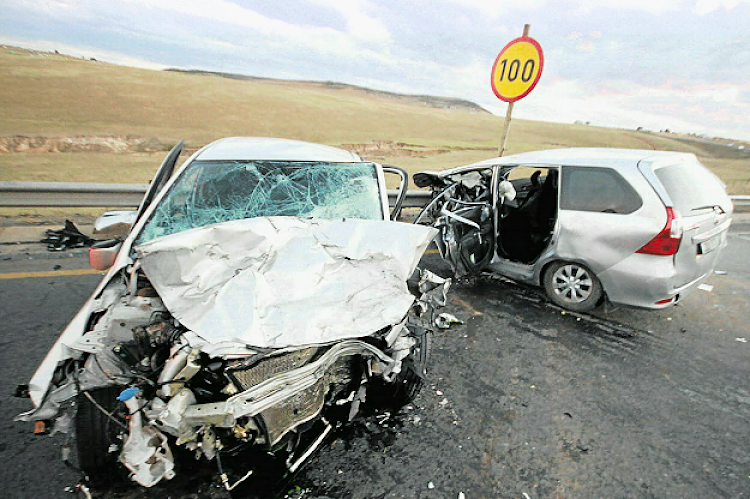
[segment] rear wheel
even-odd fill
[[[83,392],[77,396],[76,429],[76,440],[79,466],[88,477],[90,482],[94,485],[100,486],[118,481],[122,478],[122,469],[117,461],[123,441],[120,436],[126,432],[127,424],[126,420],[127,410],[125,405],[115,400],[123,388],[113,386],[87,391],[94,403]],[[110,412],[108,416],[104,411]]]
[[[596,307],[602,296],[602,287],[600,282],[589,268],[577,263],[567,262],[555,262],[546,269],[543,278],[543,285],[546,293],[550,300],[556,304],[571,311],[586,312]]]

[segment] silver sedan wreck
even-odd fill
[[[79,465],[93,483],[108,481],[125,471],[137,483],[148,488],[179,473],[172,450],[180,446],[217,465],[225,488],[234,488],[220,462],[244,448],[260,448],[284,460],[290,472],[298,468],[337,423],[351,420],[372,390],[399,405],[414,397],[425,373],[429,335],[438,308],[445,304],[449,282],[426,271],[408,286],[424,250],[436,234],[436,229],[395,222],[399,206],[390,215],[383,172],[397,173],[402,177],[401,196],[405,191],[405,173],[365,161],[348,151],[291,140],[230,137],[213,143],[194,154],[172,175],[182,143],[169,154],[143,200],[127,238],[93,246],[90,257],[93,267],[110,271],[57,341],[29,383],[29,394],[36,407],[18,418],[27,421],[54,421],[56,429],[76,435]]]

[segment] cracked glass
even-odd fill
[[[156,208],[137,240],[138,244],[163,236],[207,225],[241,219],[265,216],[292,216],[315,219],[348,218],[382,220],[383,216],[376,167],[371,163],[287,162],[271,161],[194,161],[182,174]]]

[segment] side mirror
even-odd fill
[[[382,165],[384,173],[395,174],[400,177],[400,182],[399,187],[395,194],[396,197],[390,217],[391,220],[398,220],[401,212],[402,205],[407,193],[408,185],[408,173],[402,168],[390,165]]]
[[[92,268],[101,271],[106,271],[113,265],[122,245],[122,240],[114,239],[93,244],[89,249],[89,261]]]
[[[135,222],[137,213],[136,211],[110,211],[103,214],[97,218],[94,224],[93,235],[103,236],[108,238],[123,237],[127,235]]]

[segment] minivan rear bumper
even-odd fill
[[[600,279],[609,300],[613,303],[652,309],[660,309],[668,307],[685,297],[709,277],[712,273],[712,269],[689,283],[675,287],[677,276],[671,257],[640,254],[636,253],[596,276]]]

